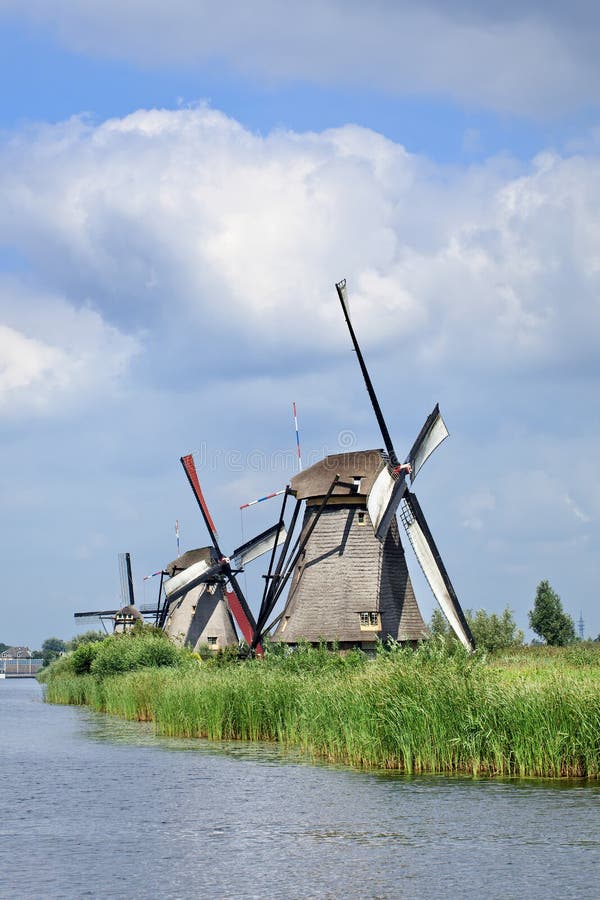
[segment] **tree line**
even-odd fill
[[[91,630],[78,635],[68,642],[56,637],[50,637],[45,640],[40,648],[32,651],[32,658],[37,659],[43,659],[45,667],[57,658],[64,653],[75,649],[82,644],[88,643],[101,640],[107,635],[103,632]],[[11,645],[0,642],[0,653],[10,649]]]

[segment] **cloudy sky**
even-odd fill
[[[463,605],[498,612],[508,604],[525,630],[537,583],[548,578],[576,621],[582,612],[586,636],[599,634],[600,420],[598,413],[600,314],[600,11],[592,2],[430,2],[234,0],[54,0],[0,0],[2,103],[0,110],[0,510],[4,563],[0,641],[37,646],[48,635],[73,636],[75,609],[111,607],[119,602],[117,553],[131,551],[138,602],[153,601],[157,582],[141,580],[176,556],[174,522],[179,519],[183,549],[205,544],[206,536],[178,458],[196,450],[203,484],[226,551],[275,519],[278,511],[267,502],[240,515],[239,504],[282,487],[295,469],[292,401],[297,401],[305,463],[345,447],[358,449],[382,445],[339,310],[333,283],[347,277],[354,320],[400,456],[405,452],[437,400],[452,434],[420,474],[416,489]],[[429,616],[433,600],[415,572],[423,612]]]

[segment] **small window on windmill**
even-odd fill
[[[360,492],[360,488],[362,479],[361,476],[353,476],[353,483],[351,491],[352,494],[356,494]]]
[[[217,649],[218,642],[218,638],[215,636],[208,636],[207,639],[208,646],[212,649]]]
[[[381,629],[381,617],[379,612],[375,611],[363,611],[359,613],[361,630],[373,631],[377,631]]]
[[[365,511],[363,510],[359,510],[357,516],[357,523],[360,527],[365,525]]]

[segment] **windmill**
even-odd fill
[[[286,578],[293,578],[284,609],[275,622],[274,639],[293,644],[301,640],[336,640],[342,646],[373,646],[377,639],[391,638],[412,643],[429,636],[414,594],[399,533],[396,513],[400,507],[400,518],[416,556],[434,594],[457,637],[466,648],[474,649],[474,641],[453,587],[416,496],[407,486],[406,475],[412,484],[425,461],[448,434],[437,405],[427,419],[403,464],[398,459],[348,313],[345,280],[335,286],[386,450],[361,451],[332,455],[291,478],[290,491],[298,503],[305,501],[304,519],[299,542],[301,551],[286,568]],[[280,582],[270,592],[270,601],[277,600],[282,590]]]
[[[157,613],[157,622],[174,641],[197,649],[202,643],[214,650],[238,643],[237,625],[244,640],[251,645],[256,631],[256,623],[236,576],[248,564],[269,550],[274,551],[286,538],[286,530],[281,521],[235,549],[230,557],[224,555],[219,544],[218,534],[202,492],[193,458],[190,453],[180,460],[200,509],[211,540],[211,546],[189,551],[167,565],[165,572],[169,577],[163,584],[166,599]]]
[[[121,600],[121,607],[117,609],[76,612],[73,616],[77,619],[99,619],[104,629],[108,634],[107,622],[112,622],[114,633],[121,633],[131,631],[137,621],[143,621],[143,614],[136,608],[135,603],[131,562],[131,557],[129,553],[120,553],[119,558],[119,565]]]

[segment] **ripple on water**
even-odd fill
[[[508,898],[599,897],[600,787],[591,783],[402,776],[387,772],[366,773],[324,764],[314,765],[304,757],[268,744],[223,743],[155,737],[151,724],[128,723],[82,709],[44,705],[37,683],[0,683],[1,785],[5,816],[0,819],[0,896],[28,898],[188,898],[192,897],[295,898]]]

